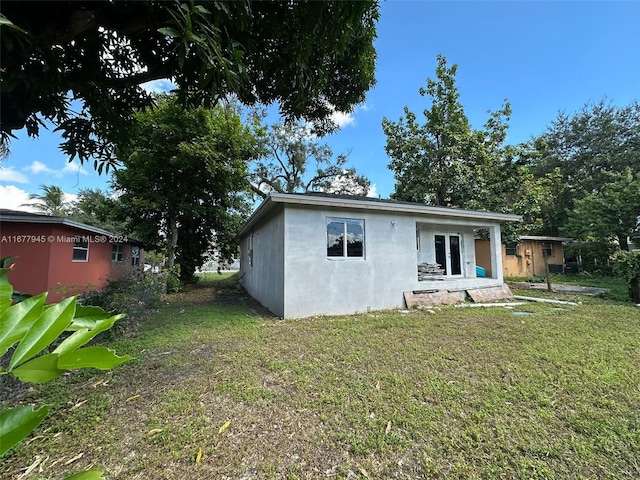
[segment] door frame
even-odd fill
[[[434,251],[434,262],[437,262],[436,237],[444,237],[445,255],[445,273],[442,275],[448,278],[463,278],[465,274],[464,256],[464,237],[462,233],[458,232],[434,232],[432,240]],[[458,237],[459,247],[459,256],[460,274],[455,274],[451,273],[452,271],[451,242],[451,237]]]

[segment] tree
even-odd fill
[[[1,116],[2,146],[6,147],[11,132],[26,127],[30,136],[37,136],[44,119],[51,121],[63,134],[63,152],[84,161],[93,155],[100,169],[115,162],[110,142],[125,136],[135,111],[152,105],[153,98],[140,87],[144,82],[168,78],[177,85],[180,98],[185,104],[211,106],[233,94],[246,105],[279,103],[282,114],[288,117],[314,120],[325,129],[330,128],[329,116],[334,110],[349,111],[364,99],[366,91],[373,86],[376,54],[373,44],[379,5],[373,0],[354,2],[329,1],[263,2],[235,2],[199,0],[94,2],[87,1],[28,2],[5,0],[0,5],[3,18],[0,55],[2,59]],[[71,105],[70,100],[79,100],[80,107]]]
[[[614,273],[624,278],[628,285],[629,291],[629,295],[633,302],[640,305],[640,251],[635,251],[631,252],[627,251],[618,251],[613,255]]]
[[[118,216],[122,207],[118,199],[113,197],[99,189],[83,189],[79,191],[77,199],[70,208],[67,215],[72,219],[79,222],[95,226],[119,235],[127,234],[130,227]]]
[[[516,148],[502,146],[506,137],[507,123],[511,113],[508,101],[499,112],[492,113],[483,130],[472,130],[459,99],[459,93],[455,83],[457,65],[447,66],[446,58],[439,54],[435,80],[427,79],[427,87],[419,89],[420,96],[429,96],[432,101],[430,109],[424,109],[425,123],[420,125],[415,114],[405,107],[405,115],[396,123],[384,118],[382,124],[383,130],[387,138],[385,149],[391,160],[389,167],[395,174],[396,184],[392,197],[401,200],[444,206],[471,208],[498,209],[499,199],[514,186],[512,171],[515,167],[513,160],[519,154]]]
[[[65,194],[60,187],[53,185],[41,185],[40,188],[43,194],[30,194],[28,198],[31,200],[37,200],[37,202],[24,204],[22,206],[30,206],[47,215],[56,216],[67,216],[72,203],[65,200]]]
[[[628,166],[622,175],[609,173],[603,174],[610,179],[596,191],[574,201],[574,208],[568,214],[568,219],[563,228],[564,232],[580,240],[605,243],[616,243],[620,250],[629,250],[628,238],[638,235],[636,226],[638,216],[640,216],[640,173],[633,175]]]
[[[225,258],[234,253],[237,247],[234,240],[238,225],[249,209],[244,192],[247,188],[247,163],[257,155],[258,145],[248,128],[242,125],[239,115],[231,106],[210,108],[184,109],[175,96],[164,96],[159,99],[157,108],[138,112],[133,134],[127,142],[118,146],[118,157],[125,168],[114,171],[112,187],[118,192],[127,217],[131,219],[136,237],[151,248],[160,248],[166,252],[169,266],[175,261],[180,265],[180,277],[183,282],[192,282],[195,268],[202,264],[203,256],[215,238],[218,249]]]
[[[367,195],[370,183],[364,176],[357,174],[354,168],[346,168],[347,155],[339,155],[333,160],[333,153],[329,146],[317,142],[307,126],[299,123],[285,123],[272,126],[263,137],[263,155],[255,161],[251,175],[252,190],[263,198],[267,196],[266,191],[285,193],[320,191],[324,192]]]
[[[626,168],[630,169],[631,175],[636,175],[640,170],[640,104],[636,101],[625,107],[616,107],[603,100],[597,103],[585,105],[571,117],[561,111],[546,132],[533,142],[538,154],[531,161],[532,172],[539,178],[557,169],[562,173],[564,187],[558,192],[553,211],[549,214],[550,228],[556,232],[560,231],[564,226],[569,213],[574,210],[576,201],[589,197],[588,203],[593,201],[601,195],[604,190],[610,190],[613,178],[626,178]]]

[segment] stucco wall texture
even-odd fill
[[[499,278],[476,278],[475,267],[474,220],[470,219],[433,219],[402,212],[384,212],[346,208],[321,208],[294,204],[283,207],[277,213],[263,219],[241,238],[241,260],[240,281],[249,294],[278,316],[286,318],[297,318],[318,315],[336,315],[404,307],[403,291],[448,288],[472,288],[502,283],[501,267]],[[459,277],[425,282],[417,281],[417,263],[435,261],[432,244],[435,233],[456,234],[461,236],[463,273]],[[340,218],[364,221],[364,256],[360,258],[339,258],[327,256],[327,221]],[[492,238],[499,238],[499,222],[488,225],[494,234]],[[417,229],[420,236],[420,251],[416,242]]]

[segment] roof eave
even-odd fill
[[[472,219],[495,222],[519,221],[523,218],[518,215],[488,212],[421,205],[382,203],[370,202],[366,200],[308,196],[299,194],[295,195],[278,193],[271,193],[260,205],[249,218],[238,234],[238,238],[242,237],[248,231],[265,215],[279,204],[283,205],[288,204],[321,207],[345,208],[366,210],[387,211],[423,215],[428,214],[436,216],[449,218]]]
[[[9,215],[0,215],[0,221],[19,223],[32,223],[58,225],[63,225],[98,234],[107,236],[111,238],[117,238],[122,237],[106,230],[62,217],[39,215]],[[124,243],[142,244],[137,240],[127,238],[127,242],[121,242]]]

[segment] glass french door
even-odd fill
[[[444,269],[444,275],[449,276],[462,276],[462,258],[461,235],[457,234],[438,234],[434,236],[435,246],[435,257],[436,263],[440,264],[440,268]]]

